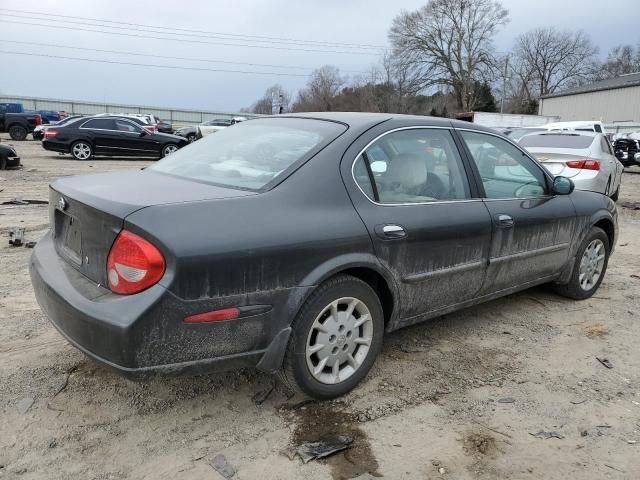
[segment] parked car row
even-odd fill
[[[158,132],[156,126],[148,124],[146,119],[138,115],[119,115],[102,114],[89,117],[77,117],[44,128],[42,144],[44,149],[61,153],[68,153],[78,160],[86,160],[98,155],[140,157],[151,157],[162,158],[187,145],[188,141],[182,137]]]
[[[635,133],[620,134],[614,135],[614,148],[615,154],[618,159],[624,166],[628,167],[636,165],[640,167],[640,132],[633,132]]]
[[[232,125],[248,120],[246,117],[234,117],[230,119],[215,119],[207,121],[195,126],[191,126],[177,129],[174,133],[185,138],[191,143],[200,138],[217,132]]]

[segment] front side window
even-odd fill
[[[113,119],[91,119],[82,125],[82,128],[89,129],[114,130],[115,130],[115,124]]]
[[[521,198],[546,195],[546,183],[544,173],[533,161],[512,144],[496,136],[476,132],[462,131],[460,133],[464,140],[479,171],[487,198],[497,199],[504,198]],[[524,137],[528,139],[533,137]]]
[[[470,198],[469,187],[460,156],[450,132],[445,129],[416,128],[396,131],[382,137],[368,147],[357,159],[353,168],[354,177],[360,188],[371,200],[384,204],[420,203],[466,199]]]
[[[328,121],[294,118],[266,118],[242,123],[233,128],[223,129],[214,136],[209,136],[174,153],[150,167],[150,170],[220,185],[251,190],[260,190],[277,181],[278,177],[295,164],[301,163],[310,158],[347,129],[343,124]]]

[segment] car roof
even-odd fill
[[[446,118],[415,115],[380,113],[352,112],[307,112],[305,113],[295,113],[280,115],[276,117],[303,118],[316,119],[339,122],[349,125],[351,127],[361,127],[372,126],[388,120],[415,121],[427,126],[432,122],[433,126],[440,126],[444,123],[456,128],[462,128],[495,133],[493,129],[468,122]],[[270,118],[268,117],[259,117],[262,118]]]

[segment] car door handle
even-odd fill
[[[501,228],[511,228],[513,227],[515,223],[513,219],[510,215],[504,214],[499,214],[495,216],[497,226]]]
[[[393,224],[388,224],[386,225],[376,225],[375,230],[376,234],[382,238],[387,239],[398,239],[406,237],[407,233],[402,226]]]

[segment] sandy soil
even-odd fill
[[[0,478],[37,479],[222,479],[208,464],[208,459],[220,453],[237,469],[236,479],[360,478],[423,479],[640,479],[640,294],[640,211],[620,207],[627,202],[640,202],[640,168],[625,172],[619,205],[621,234],[605,280],[595,298],[577,303],[557,296],[545,287],[533,289],[394,333],[386,338],[382,354],[365,384],[347,396],[329,403],[301,403],[276,386],[260,406],[254,400],[274,387],[271,377],[250,370],[199,377],[164,379],[146,383],[132,383],[96,366],[72,347],[51,326],[35,302],[28,274],[29,248],[8,246],[8,232],[17,225],[26,228],[26,240],[38,240],[47,230],[47,206],[0,206]],[[79,162],[43,151],[37,141],[15,143],[24,165],[23,169],[0,172],[0,203],[16,197],[47,200],[47,184],[58,176],[143,167],[148,161],[98,160]],[[304,464],[283,454],[290,446],[331,433],[352,435],[353,447],[328,459]],[[539,431],[556,432],[558,438],[536,438]],[[607,370],[595,357],[608,359],[614,367]]]

